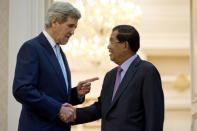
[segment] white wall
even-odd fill
[[[16,56],[19,49],[23,42],[36,35],[43,29],[44,17],[44,0],[10,0],[9,3],[9,54],[9,73],[8,88],[9,86],[8,93],[8,131],[15,131],[17,130],[18,122],[21,106],[18,102],[15,101],[12,94],[12,86],[15,67],[16,61]]]

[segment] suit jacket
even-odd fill
[[[146,61],[141,60],[138,56],[129,67],[122,81],[113,101],[112,102],[112,97],[115,80],[116,76],[117,68],[115,68],[108,72],[105,77],[104,80],[100,97],[99,97],[97,102],[87,107],[77,109],[77,118],[75,124],[79,124],[96,120],[101,118],[102,122],[101,123],[101,131],[163,131],[164,111],[164,99],[159,72],[157,70],[152,64]]]
[[[42,32],[40,35],[24,43],[20,49],[17,56],[17,60],[13,85],[13,94],[17,101],[19,101],[22,105],[22,110],[20,116],[18,131],[70,131],[70,125],[64,123],[59,120],[58,115],[62,104],[66,102],[73,104],[77,104],[83,102],[78,99],[76,89],[71,87],[71,76],[68,64],[65,56],[61,50],[62,57],[64,62],[67,73],[68,81],[68,92],[67,89],[67,85],[66,85],[62,71],[55,54],[50,44]]]

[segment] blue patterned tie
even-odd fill
[[[60,65],[64,78],[67,88],[67,93],[68,91],[68,81],[66,69],[61,55],[60,50],[60,46],[59,45],[55,45],[55,48],[56,56]]]

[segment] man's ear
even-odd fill
[[[129,45],[128,41],[125,41],[124,44],[125,45],[125,49],[129,49],[130,48]]]
[[[51,22],[52,26],[57,24],[58,23],[57,18],[58,17],[52,16],[52,18]]]

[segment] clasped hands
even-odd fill
[[[63,104],[60,110],[59,117],[63,122],[68,123],[73,122],[76,118],[76,108],[74,107],[70,104],[68,103],[64,103],[66,104]]]
[[[64,103],[61,108],[59,113],[59,117],[63,122],[68,123],[73,122],[76,118],[76,108],[72,106],[72,105],[68,103]],[[96,77],[82,81],[79,82],[76,87],[77,92],[78,96],[78,97],[82,97],[86,95],[86,94],[90,92],[91,86],[91,82],[92,82],[99,79],[98,77]]]

